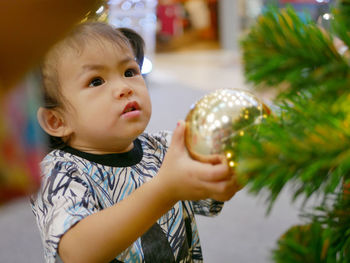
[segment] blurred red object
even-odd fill
[[[176,36],[182,33],[182,10],[181,5],[175,3],[173,4],[158,4],[157,9],[157,14],[159,26],[158,33],[161,36],[167,36],[171,37]]]
[[[36,110],[40,104],[40,96],[37,89],[39,80],[34,75],[22,82],[1,98],[0,125],[0,205],[12,199],[31,194],[39,188],[40,184],[40,173],[39,164],[46,150],[45,138],[38,125],[36,119]]]

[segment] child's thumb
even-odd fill
[[[186,124],[185,123],[183,120],[179,120],[181,121],[178,121],[176,129],[174,131],[172,138],[172,144],[183,145],[184,145],[184,136]]]

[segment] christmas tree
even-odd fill
[[[285,187],[291,187],[293,199],[302,198],[306,201],[317,195],[323,201],[318,205],[306,211],[301,206],[302,214],[308,222],[304,225],[293,226],[278,240],[276,248],[273,252],[274,262],[350,262],[350,57],[348,49],[350,45],[350,0],[340,0],[328,16],[330,23],[327,27],[310,19],[302,18],[290,7],[279,9],[271,7],[262,14],[241,41],[246,79],[259,89],[268,87],[276,92],[272,114],[261,125],[251,127],[248,133],[237,141],[233,150],[236,154],[235,159],[238,164],[236,170],[238,177],[250,192],[258,195],[267,194],[268,211],[273,207],[273,203]]]

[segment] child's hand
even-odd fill
[[[219,201],[225,201],[230,199],[239,189],[234,174],[229,170],[224,156],[214,155],[209,158],[204,162],[200,162],[192,159],[188,153],[184,143],[184,135],[185,123],[180,121],[173,135],[172,141],[161,168],[156,178],[165,190],[165,194],[174,201],[181,200],[196,200],[208,198],[212,198]]]

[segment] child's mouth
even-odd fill
[[[126,109],[123,113],[127,113],[135,110],[137,109],[133,107],[131,108]]]
[[[139,110],[140,108],[137,102],[133,101],[135,102],[131,102],[126,105],[124,109],[122,114],[124,114],[134,111]]]

